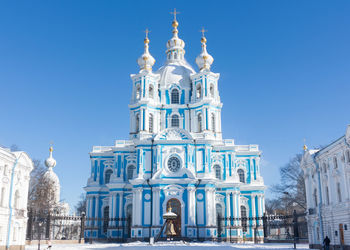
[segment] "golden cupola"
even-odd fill
[[[206,39],[204,35],[205,30],[202,30],[202,34],[201,43],[202,50],[200,54],[201,55],[198,55],[196,59],[196,63],[201,71],[209,71],[212,64],[214,60],[212,56],[207,52],[206,45],[207,40]]]
[[[148,37],[148,29],[146,29],[146,36],[144,40],[144,53],[139,57],[137,61],[139,66],[140,66],[140,72],[144,71],[148,71],[150,72],[152,71],[152,67],[155,63],[155,59],[153,57],[149,52],[149,43],[150,41]]]

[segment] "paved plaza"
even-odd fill
[[[248,249],[252,250],[257,249],[271,249],[275,250],[286,249],[293,249],[293,244],[249,244],[251,243],[243,244],[217,243],[208,242],[200,243],[171,242],[171,243],[164,242],[160,242],[153,245],[148,244],[143,242],[134,242],[136,243],[118,244],[103,244],[99,243],[91,244],[85,244],[79,245],[75,244],[71,245],[56,245],[52,246],[52,249],[72,250],[85,249],[102,249],[106,250],[119,249],[135,250],[154,249],[164,250],[169,249],[174,249],[179,250],[183,249],[194,250],[216,250],[214,249],[222,250],[231,249],[233,250]],[[309,249],[307,244],[298,244],[296,249]],[[39,249],[35,244],[31,246],[27,246],[25,250],[35,249]],[[48,245],[42,245],[41,249],[46,249]]]

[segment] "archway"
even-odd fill
[[[126,210],[126,226],[125,224],[126,229],[126,233],[128,238],[132,237],[131,236],[131,231],[132,215],[132,204],[128,204],[130,205],[127,205]]]
[[[172,212],[176,214],[177,214],[177,217],[175,221],[174,219],[174,226],[176,234],[176,238],[177,236],[181,236],[181,204],[178,199],[172,198],[167,203],[167,212],[169,208],[171,205]]]
[[[107,232],[108,227],[109,223],[109,206],[106,206],[103,211],[104,216],[103,219],[103,233],[106,234]]]

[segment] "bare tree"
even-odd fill
[[[86,213],[86,202],[87,200],[86,195],[87,194],[83,193],[80,195],[80,199],[75,207],[77,215],[81,215],[83,212]]]
[[[302,211],[306,211],[306,195],[304,179],[302,170],[300,167],[300,163],[302,158],[302,154],[300,153],[294,156],[286,165],[280,168],[280,176],[281,180],[280,184],[274,185],[271,190],[276,194],[277,198],[276,198],[283,207],[296,209]]]
[[[29,210],[39,214],[45,214],[55,212],[61,210],[60,204],[57,204],[55,198],[55,192],[56,190],[54,184],[45,178],[45,174],[46,170],[42,165],[40,160],[34,159],[33,161],[34,165],[34,169],[31,173],[29,190],[28,197],[28,208]]]

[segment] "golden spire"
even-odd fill
[[[201,42],[204,43],[208,42],[207,41],[205,37],[205,32],[206,32],[208,31],[204,29],[204,26],[200,31],[202,34]]]
[[[177,34],[178,33],[177,26],[178,28],[178,23],[176,19],[176,15],[181,13],[179,12],[177,12],[176,9],[175,7],[173,12],[171,12],[169,13],[174,15],[174,19],[172,23],[172,27],[174,28],[173,31],[174,34]]]
[[[51,141],[50,143],[49,152],[52,153],[53,151],[53,142]]]
[[[304,143],[303,150],[306,151],[307,151],[308,147],[306,145],[306,140],[304,138]]]
[[[146,44],[149,44],[149,40],[148,35],[150,32],[150,31],[147,27],[145,31],[146,36],[144,40],[145,45]]]

